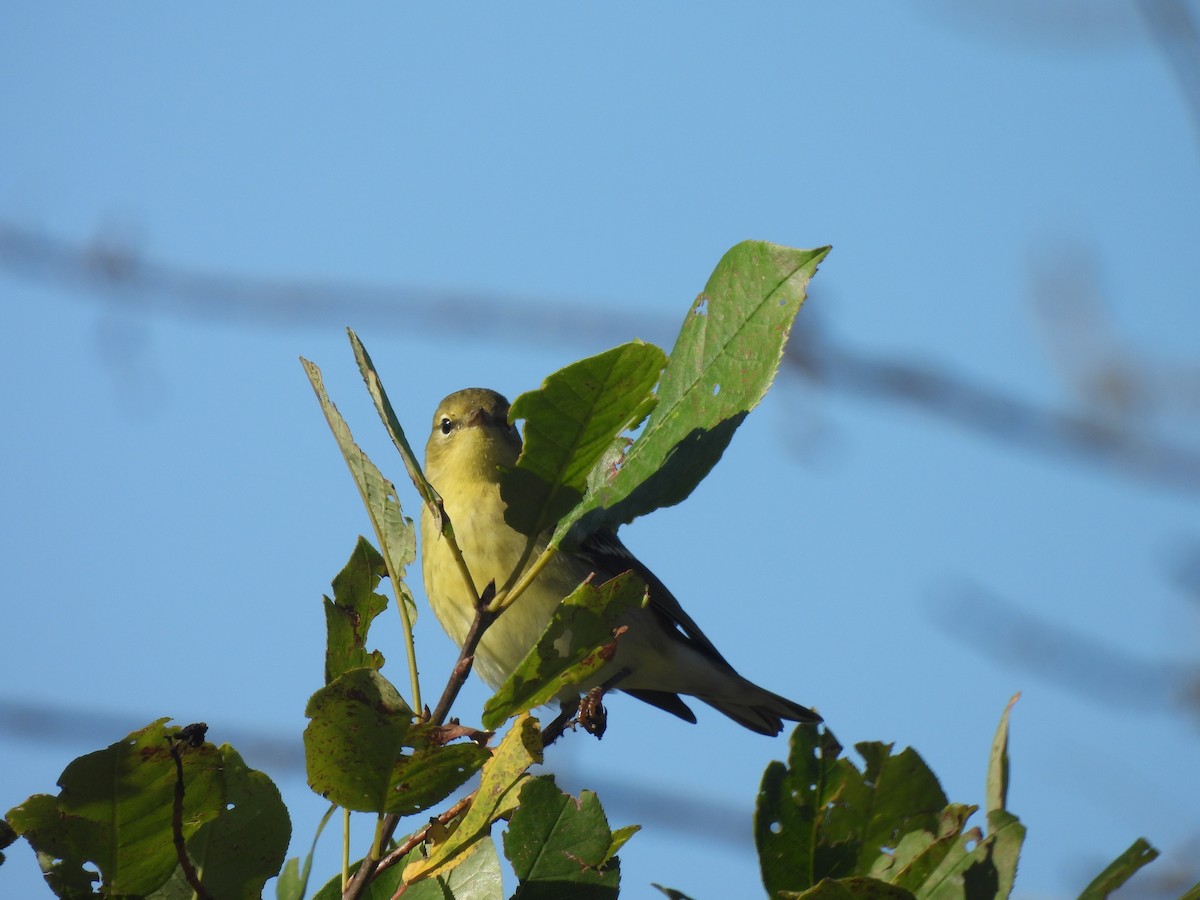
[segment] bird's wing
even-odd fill
[[[650,597],[649,608],[661,615],[672,627],[672,631],[684,638],[703,654],[728,668],[732,668],[661,580],[633,555],[612,531],[606,529],[592,533],[581,544],[579,550],[599,575],[608,578],[632,568],[647,585]]]

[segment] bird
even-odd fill
[[[785,722],[821,723],[818,713],[739,676],[664,584],[624,546],[613,530],[604,527],[588,535],[572,550],[559,550],[526,589],[485,631],[474,654],[474,670],[494,689],[499,687],[540,637],[560,601],[591,576],[595,584],[632,569],[647,586],[649,602],[624,614],[621,622],[627,629],[617,641],[614,658],[596,675],[597,685],[577,685],[557,698],[565,705],[591,686],[617,690],[695,724],[697,716],[679,695],[697,698],[751,731],[766,735],[779,735]],[[509,418],[509,403],[501,393],[485,388],[469,388],[449,394],[437,406],[426,448],[424,476],[440,496],[462,556],[480,594],[490,582],[503,586],[521,557],[528,538],[507,524],[500,484],[502,469],[514,467],[522,448],[521,434]],[[474,601],[441,530],[438,513],[426,503],[421,516],[421,561],[426,594],[433,612],[452,640],[461,648],[475,617]],[[550,539],[550,529],[538,538],[533,560]]]

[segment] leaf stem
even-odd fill
[[[517,573],[521,571],[520,566],[516,568],[509,580],[510,584],[515,579],[515,583],[505,591],[499,592],[488,608],[497,615],[509,608],[512,604],[530,585],[557,553],[559,548],[549,544],[537,558],[532,565],[517,577]],[[524,557],[520,563],[524,564]]]
[[[349,879],[350,832],[350,811],[347,807],[342,809],[343,815],[342,865],[341,882],[344,890],[346,889]]]

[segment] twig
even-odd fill
[[[183,835],[183,803],[185,791],[182,759],[178,747],[178,743],[186,743],[193,747],[202,745],[207,726],[202,723],[185,726],[177,735],[168,735],[166,739],[170,753],[175,763],[176,771],[172,817],[172,828],[174,845],[180,866],[188,883],[200,900],[214,900],[202,884],[198,874],[188,855]]]
[[[497,614],[489,612],[488,607],[495,594],[495,585],[492,581],[483,591],[476,609],[476,615],[461,648],[458,660],[452,671],[443,694],[429,720],[434,726],[443,724],[455,699],[461,690],[472,668],[475,651],[485,631],[495,619]],[[391,839],[400,820],[400,815],[390,814],[383,819],[380,839],[372,848],[372,853],[364,859],[343,893],[343,900],[358,900],[370,882],[380,870],[382,863],[376,856]],[[468,802],[473,793],[460,802]]]
[[[415,832],[379,861],[376,870],[376,874],[383,872],[395,865],[415,847],[426,840],[429,830],[435,823],[445,826],[464,811],[476,797],[478,789],[465,796],[446,810],[431,819],[427,825]]]
[[[486,587],[481,596],[475,617],[460,650],[460,654],[441,697],[429,720],[435,725],[443,724],[454,701],[460,692],[473,666],[474,654],[484,633],[496,618],[498,614],[490,611],[488,607],[495,594],[495,585],[493,581]]]

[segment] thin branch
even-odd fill
[[[442,695],[429,720],[435,725],[443,724],[454,701],[460,692],[473,666],[474,655],[480,641],[487,628],[495,621],[497,614],[490,611],[489,606],[495,594],[495,583],[491,582],[485,587],[476,610],[476,615],[462,645],[458,659],[452,671]]]
[[[434,726],[443,724],[449,711],[462,688],[471,670],[476,649],[487,628],[497,616],[489,611],[488,607],[495,593],[495,584],[491,581],[481,595],[474,619],[462,646],[458,660],[452,671],[440,700],[429,720]],[[391,841],[401,817],[396,814],[390,814],[383,819],[378,840],[373,844],[371,853],[364,859],[343,893],[343,900],[356,900],[361,897],[367,886],[379,871],[381,861],[378,857],[384,846]]]

